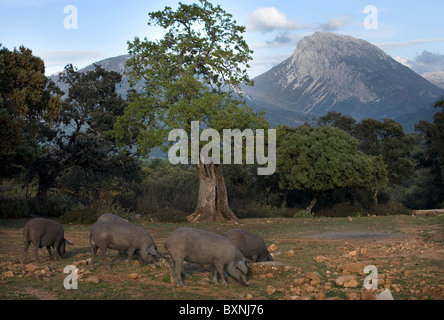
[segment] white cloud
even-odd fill
[[[319,26],[322,31],[336,31],[340,29],[347,24],[352,19],[351,15],[347,15],[347,16],[334,17],[330,19],[327,23],[322,24]]]
[[[247,17],[246,25],[248,31],[258,31],[263,33],[270,32],[274,30],[297,30],[309,28],[309,26],[304,25],[300,25],[298,21],[294,19],[289,20],[285,14],[274,7],[265,7],[256,9],[252,14]]]
[[[444,55],[439,53],[432,53],[428,51],[424,51],[419,55],[415,56],[413,59],[409,59],[402,57],[397,57],[396,60],[401,63],[407,66],[419,74],[423,74],[429,72],[435,72],[444,71]]]
[[[373,43],[383,50],[387,50],[410,46],[414,45],[430,43],[439,42],[444,42],[444,38],[437,38],[433,39],[419,39],[403,42],[391,42],[377,43]]]

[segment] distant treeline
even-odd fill
[[[33,214],[45,216],[60,217],[68,222],[90,223],[101,213],[138,214],[164,221],[183,221],[195,210],[199,191],[199,183],[194,166],[173,166],[167,160],[159,158],[142,159],[135,149],[128,133],[127,148],[117,147],[114,124],[123,114],[128,102],[116,93],[116,85],[122,78],[120,74],[99,68],[82,74],[69,64],[61,75],[61,80],[68,85],[68,92],[63,92],[44,76],[44,63],[28,49],[21,47],[12,51],[2,47],[0,52],[0,217],[23,217]],[[399,123],[389,119],[382,121],[367,119],[358,123],[353,118],[332,112],[314,122],[295,128],[281,126],[277,128],[277,169],[275,175],[258,177],[255,165],[223,165],[223,171],[230,207],[238,218],[283,216],[290,217],[407,214],[413,209],[444,208],[444,100],[436,103],[436,112],[433,123],[422,121],[417,124],[415,133],[407,135]],[[120,143],[125,142],[126,136],[121,134]],[[142,129],[129,126],[128,131]]]

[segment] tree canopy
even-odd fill
[[[316,203],[319,194],[328,190],[358,186],[363,186],[378,190],[385,187],[387,183],[387,170],[381,158],[370,157],[357,150],[358,141],[342,130],[327,126],[315,128],[303,126],[284,134],[278,149],[278,171],[280,175],[280,189],[309,190],[314,194],[313,201],[307,209],[311,211]]]
[[[0,177],[9,176],[28,160],[30,155],[30,144],[33,144],[42,126],[49,126],[58,114],[61,108],[61,97],[52,89],[50,81],[44,76],[45,69],[43,60],[33,55],[32,51],[22,46],[12,51],[0,46],[0,134],[2,138],[0,142]]]

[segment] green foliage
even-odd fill
[[[268,128],[262,114],[258,115],[246,105],[245,99],[237,99],[233,97],[234,90],[238,90],[241,83],[251,83],[246,70],[240,67],[248,64],[252,53],[242,35],[246,27],[238,26],[231,16],[219,6],[214,6],[206,0],[199,0],[200,4],[185,5],[181,3],[175,12],[168,6],[162,11],[150,13],[148,26],[160,26],[165,32],[163,39],[156,41],[135,39],[128,44],[131,57],[128,61],[130,83],[134,86],[141,80],[144,85],[144,92],[130,94],[124,115],[118,118],[113,133],[122,150],[133,144],[137,145],[137,152],[145,156],[155,147],[162,147],[166,151],[170,143],[168,139],[169,131],[176,129],[183,129],[190,133],[191,121],[200,121],[202,127],[210,127],[218,131],[228,128]]]
[[[281,135],[281,143],[278,149],[278,170],[280,177],[279,185],[281,189],[298,190],[309,190],[317,193],[340,188],[364,186],[377,189],[383,188],[386,183],[386,171],[382,159],[368,157],[357,150],[358,141],[352,138],[342,130],[330,127],[311,128],[303,126],[285,135]]]
[[[413,175],[414,171],[414,164],[412,159],[415,143],[414,138],[410,135],[406,135],[401,124],[391,119],[384,119],[382,122],[374,119],[365,119],[358,123],[352,118],[348,116],[344,116],[336,112],[331,112],[317,120],[319,125],[326,125],[338,128],[343,130],[359,141],[358,149],[367,155],[377,157],[381,156],[384,162],[387,166],[388,176],[388,185],[398,185],[403,183]]]
[[[299,211],[292,217],[295,218],[313,218],[314,216],[314,215],[311,211],[303,209]]]
[[[411,158],[415,141],[413,137],[405,134],[401,124],[391,119],[386,119],[379,121],[372,119],[365,119],[356,125],[354,129],[354,135],[360,142],[359,149],[368,155],[375,156],[382,156],[384,161],[387,165],[389,185],[401,184],[407,179],[411,177],[414,172],[414,164]]]
[[[33,55],[31,50],[22,46],[17,50],[10,51],[0,45],[0,134],[2,138],[0,142],[0,177],[9,177],[19,172],[22,166],[31,161],[30,157],[32,153],[30,149],[34,147],[35,140],[41,131],[52,124],[52,120],[57,116],[61,108],[61,98],[54,89],[53,85],[44,75],[45,68],[43,60]]]
[[[122,208],[118,205],[110,205],[106,203],[103,199],[99,199],[94,201],[89,205],[79,204],[71,210],[66,212],[60,219],[61,223],[84,224],[91,224],[96,222],[99,217],[103,214],[107,213],[111,213],[119,216],[124,218],[128,218],[128,213]]]

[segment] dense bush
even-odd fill
[[[129,213],[118,205],[110,205],[106,204],[103,200],[97,200],[88,205],[79,204],[71,210],[68,211],[59,218],[62,223],[85,224],[91,224],[95,222],[102,214],[107,213],[111,213],[127,219],[129,220]]]
[[[0,200],[0,217],[3,218],[23,218],[28,216],[29,209],[27,201],[23,199],[19,198],[5,197],[1,197]]]

